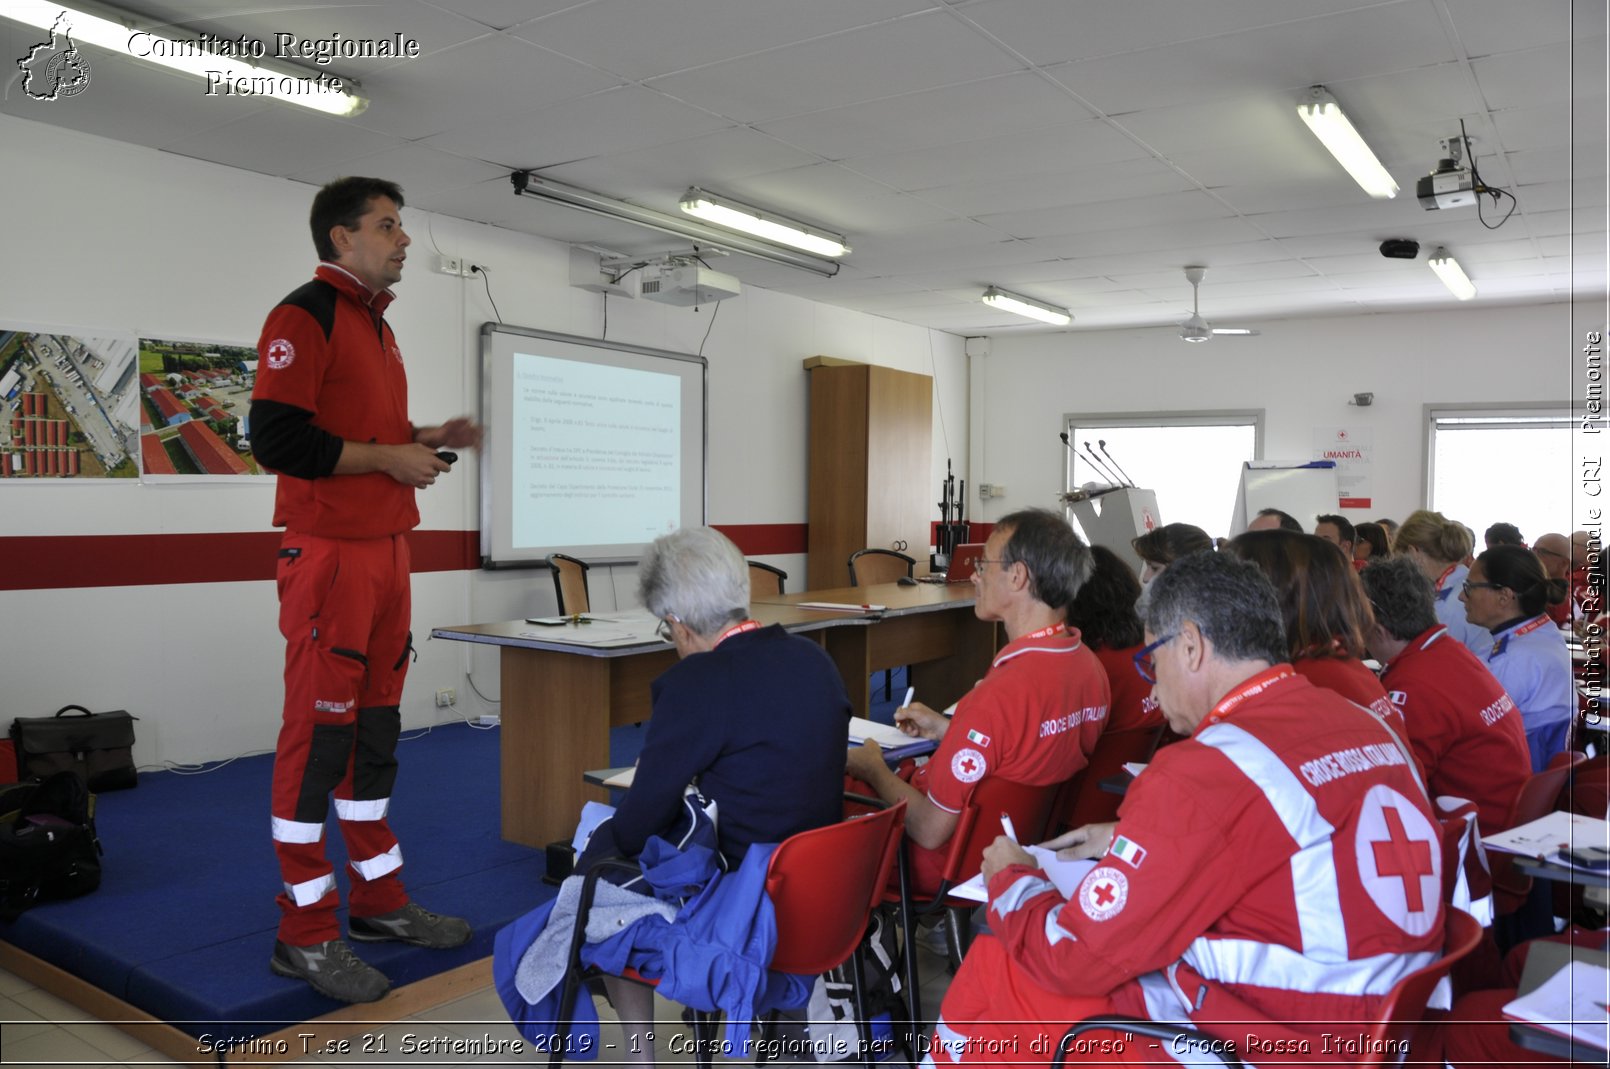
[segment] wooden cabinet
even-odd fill
[[[811,589],[829,589],[849,585],[848,558],[855,551],[870,547],[898,549],[917,560],[919,574],[926,572],[935,487],[931,487],[932,380],[930,376],[815,356],[805,362],[810,381],[807,581]]]

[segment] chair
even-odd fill
[[[1118,774],[1127,763],[1147,761],[1160,741],[1163,727],[1104,733],[1100,735],[1086,767],[1069,780],[1059,794],[1048,829],[1055,832],[1115,820],[1123,796],[1103,789],[1101,781]]]
[[[910,1021],[922,1020],[914,941],[917,919],[944,909],[947,915],[947,945],[951,968],[957,967],[969,946],[970,913],[979,905],[974,900],[950,898],[949,889],[973,877],[981,869],[983,852],[1002,832],[1002,815],[1008,816],[1022,843],[1041,842],[1058,790],[1058,785],[1031,786],[988,775],[975,788],[950,837],[940,886],[931,898],[919,898],[909,892],[906,859],[902,852],[901,891],[884,893],[884,904],[899,906],[903,937],[903,977],[908,994]]]
[[[1542,772],[1535,773],[1526,780],[1512,807],[1506,828],[1512,828],[1541,818],[1554,810],[1576,767],[1586,761],[1585,755],[1574,751],[1564,751],[1556,755]],[[1520,872],[1515,866],[1513,856],[1495,853],[1491,855],[1494,915],[1499,916],[1515,912],[1527,898],[1532,885],[1532,878]]]
[[[1412,1035],[1424,1015],[1430,996],[1456,963],[1468,956],[1482,938],[1483,928],[1474,918],[1460,910],[1445,906],[1444,947],[1440,959],[1402,978],[1388,992],[1380,1019],[1369,1026],[1362,1044],[1370,1053],[1355,1066],[1360,1069],[1402,1064]],[[1086,1032],[1100,1029],[1132,1032],[1154,1038],[1191,1044],[1191,1057],[1215,1058],[1224,1065],[1241,1067],[1242,1063],[1235,1054],[1223,1050],[1219,1044],[1207,1045],[1211,1036],[1187,1026],[1114,1015],[1087,1019],[1071,1026],[1059,1043],[1051,1064],[1054,1069],[1061,1069],[1071,1041]]]
[[[774,566],[760,562],[749,560],[748,565],[752,596],[765,595],[782,595],[785,591],[787,572]]]
[[[851,584],[856,587],[895,582],[900,578],[914,576],[915,560],[905,554],[892,550],[877,548],[868,548],[853,553],[848,560]]]
[[[904,801],[876,812],[791,836],[774,850],[767,867],[766,890],[774,909],[778,938],[770,966],[773,971],[812,977],[849,962],[859,1035],[866,1049],[871,1050],[870,1020],[865,1005],[864,974],[859,953],[872,911],[881,901],[903,835],[906,807]],[[586,875],[579,902],[576,926],[554,1034],[567,1036],[576,997],[584,980],[599,973],[581,963],[582,938],[598,879],[608,871],[638,872],[634,863],[613,860],[597,863]],[[697,1064],[710,1066],[719,1013],[696,1010],[692,1011]],[[628,968],[622,978],[657,987],[657,983]],[[558,1042],[550,1056],[551,1067],[562,1062],[564,1042]],[[776,1024],[776,1013],[769,1014],[764,1033],[770,1040]]]
[[[565,554],[555,553],[546,557],[546,562],[553,572],[558,615],[573,615],[591,612],[587,576],[590,566],[584,561]]]

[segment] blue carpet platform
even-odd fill
[[[98,796],[96,821],[104,850],[102,886],[82,899],[38,905],[10,924],[0,923],[0,939],[119,1000],[194,1036],[227,1023],[232,1035],[253,1036],[321,1017],[343,1006],[313,992],[304,982],[274,976],[268,966],[279,915],[273,897],[281,885],[269,837],[270,755],[238,759],[205,774],[143,773],[137,788]],[[402,876],[412,896],[427,908],[466,917],[476,932],[469,945],[451,951],[432,951],[392,943],[358,944],[359,955],[386,973],[395,989],[489,958],[497,929],[555,893],[543,880],[543,852],[500,839],[499,731],[454,724],[408,734],[399,746],[400,774],[390,817],[406,858]],[[343,844],[332,817],[327,835],[345,897]],[[617,758],[629,764],[636,730],[622,728]]]

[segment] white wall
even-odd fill
[[[0,168],[0,325],[254,344],[264,316],[276,301],[309,277],[314,261],[305,222],[312,187],[0,116],[6,166]],[[258,582],[0,592],[0,717],[47,714],[68,701],[137,714],[138,762],[207,760],[272,746],[279,721],[281,648],[272,583]],[[967,374],[962,339],[754,288],[723,304],[708,341],[710,412],[709,518],[715,524],[804,524],[806,517],[806,356],[825,354],[937,375],[933,498],[946,463],[941,408],[959,470],[967,453]],[[491,267],[490,281],[505,323],[596,337],[602,323],[602,297],[570,287],[566,245],[409,209],[403,214],[415,255],[389,316],[408,362],[414,421],[424,423],[479,409],[479,324],[494,317],[481,283],[429,273],[430,242]],[[273,487],[266,481],[250,485],[8,482],[0,486],[0,537],[268,530]],[[414,627],[421,654],[408,683],[403,722],[412,728],[442,720],[430,699],[439,687],[456,687],[463,715],[496,711],[468,685],[495,699],[500,690],[494,650],[423,640],[433,626],[502,619],[553,611],[552,583],[545,572],[436,572],[414,576]],[[611,299],[609,339],[689,352],[698,351],[711,312]],[[473,464],[464,465],[420,497],[423,529],[472,530],[478,526],[477,480]],[[613,577],[594,574],[594,595],[602,607],[633,602],[633,577],[626,567]],[[794,590],[804,579],[804,554],[766,558],[789,571]],[[5,558],[3,569],[27,568],[27,562]]]
[[[1003,483],[1009,495],[977,507],[979,518],[990,519],[1029,505],[1057,508],[1055,496],[1063,487],[1065,450],[1058,438],[1068,413],[1163,412],[1261,408],[1265,410],[1263,457],[1270,459],[1311,459],[1314,426],[1364,428],[1373,435],[1372,506],[1348,514],[1355,522],[1383,515],[1401,517],[1424,504],[1423,404],[1434,403],[1565,401],[1581,393],[1571,384],[1584,324],[1602,329],[1603,308],[1560,304],[1278,321],[1260,325],[1262,335],[1186,344],[1169,328],[1011,336],[992,339],[990,355],[972,359],[971,483]],[[1355,392],[1374,392],[1374,405],[1363,409],[1347,404]],[[1572,471],[1538,473],[1568,484]],[[1169,503],[1158,501],[1166,521]]]

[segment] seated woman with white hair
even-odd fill
[[[729,868],[736,868],[752,843],[775,844],[797,833],[840,821],[850,702],[837,670],[825,652],[811,641],[749,618],[750,583],[747,565],[739,550],[721,533],[705,527],[679,529],[652,542],[639,566],[640,600],[661,622],[661,636],[674,644],[681,659],[652,683],[652,715],[632,785],[613,817],[598,826],[575,869],[580,873],[604,857],[636,858],[652,835],[670,832],[683,816],[683,789],[695,782],[704,797],[716,803],[719,849]],[[608,993],[622,1022],[653,1022],[651,989],[606,977]],[[652,1062],[653,1044],[637,1045],[628,1038],[620,1057],[629,1062]]]

